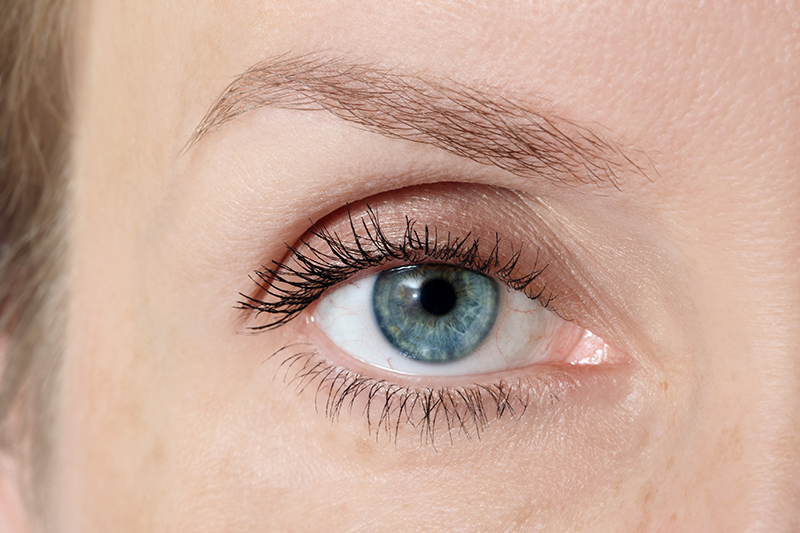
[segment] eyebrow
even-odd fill
[[[216,100],[189,139],[185,152],[206,136],[244,113],[265,107],[310,111],[326,111],[343,120],[387,137],[431,145],[482,164],[495,166],[519,176],[543,178],[558,183],[579,183],[610,184],[618,188],[623,176],[631,172],[646,176],[642,167],[616,144],[603,139],[594,132],[573,122],[532,110],[522,102],[502,95],[497,89],[470,86],[446,80],[431,80],[370,64],[351,62],[345,59],[306,55],[295,57],[282,56],[258,63],[237,77]]]

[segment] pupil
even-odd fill
[[[428,312],[434,315],[445,315],[451,311],[455,305],[457,297],[455,291],[450,283],[442,279],[435,279],[424,284],[420,291],[420,302],[423,308]]]

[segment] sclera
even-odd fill
[[[335,288],[321,298],[313,311],[313,321],[334,345],[347,354],[369,365],[392,372],[417,376],[479,376],[538,364],[553,363],[566,363],[585,335],[585,330],[563,319],[523,293],[507,287],[502,289],[496,323],[484,341],[473,353],[457,361],[430,363],[418,361],[402,355],[382,334],[372,312],[372,295],[378,275],[373,275],[351,281]]]

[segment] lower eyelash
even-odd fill
[[[559,402],[558,397],[545,380],[528,377],[515,380],[502,380],[488,385],[476,384],[456,387],[416,388],[393,384],[384,380],[367,377],[328,362],[314,350],[296,352],[284,357],[276,373],[277,377],[283,369],[283,380],[301,393],[310,389],[314,392],[316,408],[332,421],[336,421],[343,410],[351,412],[358,407],[366,417],[369,433],[377,438],[383,435],[396,442],[401,428],[408,426],[419,430],[421,443],[435,445],[436,436],[443,430],[452,444],[454,436],[460,433],[470,439],[480,439],[490,422],[504,418],[518,418],[525,414],[533,400],[538,404]],[[290,344],[276,351],[268,360],[294,350],[305,344]]]
[[[261,297],[239,293],[242,298],[235,308],[269,314],[271,318],[266,324],[248,327],[251,331],[275,329],[289,322],[316,300],[328,289],[348,279],[359,271],[380,266],[395,260],[413,264],[431,260],[452,264],[495,277],[515,290],[526,291],[548,266],[538,268],[538,251],[534,267],[525,274],[517,274],[521,251],[513,252],[507,262],[501,263],[499,250],[500,238],[496,234],[494,244],[487,256],[481,253],[480,239],[468,233],[462,238],[453,238],[449,232],[445,240],[440,240],[436,229],[426,225],[418,231],[415,221],[406,217],[406,226],[401,243],[393,243],[381,229],[377,213],[367,205],[367,218],[360,217],[358,225],[348,210],[349,226],[353,244],[347,244],[337,233],[328,231],[324,226],[312,225],[311,234],[321,240],[327,251],[316,248],[302,240],[303,249],[286,245],[298,267],[272,260],[272,267],[263,267],[250,277],[256,284]],[[543,285],[538,291],[528,297],[539,300],[547,308],[554,297],[542,297],[546,290]]]

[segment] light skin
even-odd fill
[[[81,7],[70,211],[69,318],[54,450],[51,521],[57,531],[779,531],[800,528],[800,359],[800,212],[797,6],[756,1],[745,6],[591,3],[343,2],[93,2]],[[317,219],[347,235],[346,205],[363,215],[365,202],[376,209],[394,239],[407,215],[444,233],[475,235],[529,251],[521,261],[531,268],[537,248],[557,314],[602,337],[613,355],[589,365],[530,364],[487,375],[436,377],[394,375],[346,356],[310,320],[314,304],[282,327],[250,335],[254,318],[235,306],[257,290],[249,275],[287,254]],[[385,127],[355,123],[331,88],[310,89],[308,57],[340,74],[356,67],[377,74],[357,87],[372,95],[377,89],[420,88],[424,101],[459,90],[522,110],[508,128],[512,134],[545,119],[570,139],[597,139],[558,152],[576,163],[543,170],[497,165],[452,143],[438,143],[419,131],[432,112],[412,99],[410,129],[389,137]],[[436,426],[434,435],[390,417],[392,428],[369,426],[358,402],[331,421],[315,385],[299,393],[276,350],[303,341],[320,361],[415,391],[511,381],[531,383],[526,412],[490,417],[483,429]],[[286,89],[295,97],[304,89],[304,109],[288,109],[273,97],[192,139],[197,127],[227,85],[255,65],[269,68],[283,61],[306,83]],[[478,141],[489,136],[470,114]],[[385,116],[384,101],[369,116]]]

